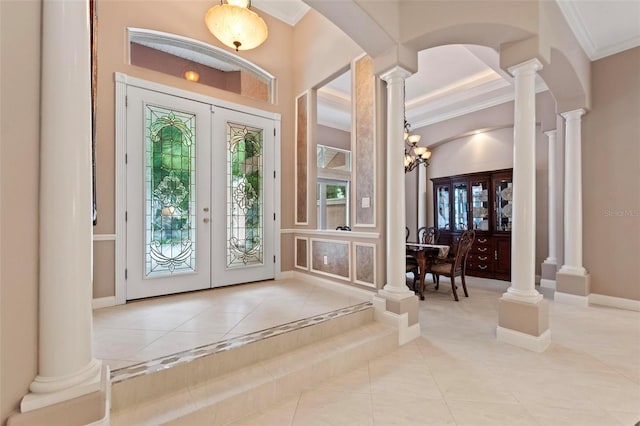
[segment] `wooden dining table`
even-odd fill
[[[446,258],[449,252],[450,247],[448,245],[426,244],[410,242],[406,242],[406,254],[415,258],[418,265],[419,288],[416,292],[420,299],[420,300],[424,300],[425,276],[429,271],[434,260],[438,258]]]

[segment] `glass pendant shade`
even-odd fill
[[[242,5],[248,3],[245,1],[239,1],[229,0],[228,4],[223,4],[217,5],[209,9],[205,17],[205,22],[210,32],[226,46],[239,50],[247,50],[252,49],[262,44],[266,39],[268,35],[268,29],[266,24],[262,18],[252,11]]]

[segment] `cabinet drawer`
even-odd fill
[[[488,256],[493,254],[493,238],[486,236],[477,236],[473,243],[471,247],[470,252],[471,253],[483,254]]]
[[[469,253],[467,262],[492,264],[493,260],[493,253]]]
[[[467,261],[466,267],[468,272],[469,271],[475,271],[492,272],[493,270],[493,264],[489,262],[473,261]]]

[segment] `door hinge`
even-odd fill
[[[274,169],[273,176],[275,180],[276,177],[276,172]]]
[[[273,215],[273,219],[275,222],[276,218],[276,213],[274,213]]]
[[[128,96],[125,96],[125,107],[128,107]]]
[[[276,136],[276,130],[274,127],[273,132],[274,136]]]
[[[125,154],[125,164],[128,164],[128,154]]]
[[[128,219],[128,213],[129,212],[125,211],[125,223]]]
[[[128,269],[126,269],[125,268],[124,275],[125,281],[128,277]]]
[[[275,254],[273,259],[275,264],[276,262],[276,257]]]

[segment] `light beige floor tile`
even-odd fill
[[[526,411],[543,426],[594,426],[619,425],[619,421],[604,410],[577,410],[562,408],[557,408],[538,405],[525,405]]]
[[[293,420],[298,403],[299,397],[295,397],[282,403],[280,403],[267,410],[256,415],[241,419],[230,423],[229,426],[290,426],[293,424]]]
[[[316,390],[302,393],[295,414],[292,425],[295,426],[327,426],[331,425],[358,426],[374,426],[371,395],[329,391]]]
[[[635,412],[630,412],[611,410],[607,410],[608,414],[612,417],[616,419],[621,425],[629,426],[633,425],[637,425],[640,421],[640,415],[637,411]]]
[[[336,391],[350,393],[359,393],[370,394],[371,390],[368,366],[364,366],[348,373],[342,374],[330,379],[317,384],[317,389],[328,391]]]
[[[483,402],[451,401],[447,400],[447,404],[453,416],[456,423],[461,426],[475,426],[486,425],[495,426],[538,425],[538,422],[532,417],[528,413],[522,405],[518,404],[485,403]]]
[[[103,329],[95,333],[94,342],[94,356],[99,359],[111,359],[115,360],[120,359],[124,360],[131,359],[132,355],[139,351],[165,334],[167,332],[157,331],[139,330],[117,329]]]
[[[174,331],[206,331],[220,333],[225,333],[229,331],[243,319],[245,318],[247,314],[240,312],[222,312],[215,308],[210,308],[178,326]]]
[[[374,360],[369,362],[369,371],[372,393],[386,393],[418,395],[428,398],[441,398],[442,394],[440,390],[432,376],[426,363],[420,364],[391,364],[385,361]]]
[[[431,399],[423,397],[419,395],[400,395],[388,393],[389,394],[373,394],[372,398],[373,404],[374,422],[376,425],[393,426],[415,426],[438,425],[454,425],[456,424],[445,401],[441,399]]]

